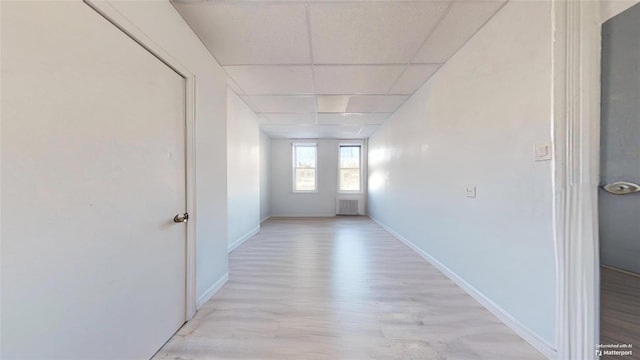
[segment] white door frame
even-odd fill
[[[595,351],[599,338],[599,259],[597,194],[599,178],[600,85],[601,34],[600,1],[573,1],[553,0],[554,43],[553,48],[553,108],[554,174],[554,219],[557,275],[556,280],[556,342],[558,359],[596,359]]]
[[[189,320],[196,314],[196,230],[195,197],[196,191],[195,170],[195,76],[174,58],[147,36],[135,25],[111,5],[109,1],[99,0],[82,0],[89,6],[111,23],[130,37],[157,58],[185,79],[185,117],[186,121],[185,136],[185,152],[186,176],[185,180],[186,190],[186,210],[190,216],[186,226],[187,237],[186,242],[186,260],[185,321]]]

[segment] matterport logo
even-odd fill
[[[601,356],[633,356],[632,344],[597,344],[596,346],[595,355],[600,357]]]

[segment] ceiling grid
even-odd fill
[[[313,45],[311,36],[310,19],[309,9],[308,5],[305,5],[305,16],[307,27],[307,38],[309,45],[309,54],[311,61],[312,85],[314,95],[317,94],[316,80],[314,64]],[[318,97],[316,96],[314,100],[315,108],[315,112],[314,116],[316,125],[319,125],[318,112]]]
[[[273,138],[367,138],[420,87],[504,5],[505,0],[488,0],[360,1],[236,0],[172,0],[173,5],[220,64],[229,78],[229,86],[261,117],[260,128]]]

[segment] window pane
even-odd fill
[[[315,176],[315,169],[295,169],[295,191],[316,191]]]
[[[316,146],[303,146],[295,145],[296,155],[296,160],[295,167],[314,168],[316,167]]]
[[[340,168],[360,168],[360,146],[340,146]]]
[[[341,169],[339,174],[340,178],[340,191],[360,191],[360,169]]]
[[[339,174],[339,191],[361,191],[360,185],[361,181],[360,177],[361,153],[360,155],[361,146],[357,145],[340,145]]]

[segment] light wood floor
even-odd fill
[[[540,359],[544,357],[427,262],[368,218],[362,217],[339,217],[320,219],[273,219],[263,223],[261,232],[230,254],[230,281],[156,355],[155,359],[292,359],[301,360],[324,359]]]
[[[607,357],[603,355],[603,359],[640,359],[640,275],[632,275],[609,268],[601,267],[601,344],[632,344],[633,355],[624,357],[616,356]]]

